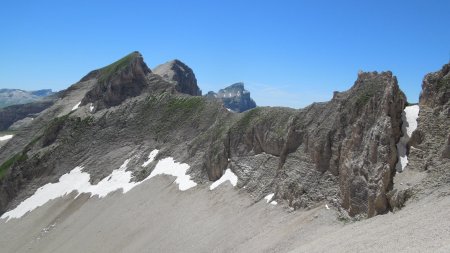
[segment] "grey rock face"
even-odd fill
[[[270,168],[275,176],[266,187],[272,188],[279,198],[285,199],[295,208],[308,206],[315,202],[341,198],[343,207],[348,210],[351,215],[364,214],[371,216],[388,211],[390,207],[386,195],[392,186],[392,182],[396,160],[396,143],[400,136],[401,115],[406,99],[398,87],[396,79],[389,71],[381,73],[361,73],[354,85],[349,91],[336,94],[331,102],[314,104],[304,109],[296,110],[269,108],[257,108],[245,113],[231,129],[229,137],[229,153],[236,166],[235,171],[242,177],[252,178],[248,174],[243,176],[239,169],[244,168],[251,173],[261,169],[262,163],[259,168],[241,161],[240,157],[248,157],[257,154],[267,154],[278,159],[277,166]]]
[[[207,93],[206,97],[213,99],[217,99],[222,101],[225,107],[235,112],[243,112],[251,109],[256,107],[256,103],[250,96],[250,92],[244,89],[244,83],[239,82],[222,89],[217,93],[211,91]]]
[[[440,71],[432,73],[426,75],[423,81],[422,87],[422,91],[420,95],[419,104],[420,106],[433,107],[439,107],[446,106],[450,99],[450,64],[445,64]]]
[[[422,172],[426,171],[428,176],[414,189],[419,192],[425,192],[437,187],[448,185],[450,178],[450,76],[450,64],[445,64],[441,70],[430,74],[426,75],[423,81],[419,104],[420,108],[417,128],[414,132],[409,143],[410,149],[407,169]]]
[[[179,60],[173,60],[160,65],[153,69],[153,73],[154,73],[160,76],[165,80],[171,83],[175,84],[176,90],[181,93],[188,94],[194,96],[201,96],[202,92],[197,85],[197,80],[194,73],[191,68]]]

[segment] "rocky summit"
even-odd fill
[[[240,82],[231,85],[225,88],[220,90],[216,93],[211,91],[206,94],[206,97],[210,99],[216,99],[222,101],[225,107],[234,112],[238,112],[238,113],[246,111],[252,109],[256,107],[256,103],[250,96],[250,92],[244,89],[244,83]]]
[[[174,83],[176,88],[178,92],[188,94],[194,96],[201,96],[202,94],[201,90],[197,85],[197,81],[194,73],[192,69],[185,64],[179,60],[173,60],[160,65],[153,69],[154,73],[161,76],[165,80],[169,82]]]
[[[43,205],[47,208],[64,209],[46,228],[46,233],[59,223],[69,222],[77,212],[87,214],[76,219],[83,223],[83,219],[91,215],[102,217],[100,210],[113,217],[136,214],[146,215],[137,210],[113,213],[138,202],[126,202],[127,193],[142,202],[152,223],[145,226],[143,230],[171,219],[177,219],[182,224],[186,221],[173,218],[179,215],[195,223],[196,218],[221,226],[218,221],[227,218],[237,219],[244,224],[242,234],[255,233],[251,224],[280,222],[293,229],[298,226],[288,222],[313,222],[322,212],[317,208],[326,206],[327,225],[377,216],[404,208],[414,197],[418,199],[437,189],[444,194],[448,194],[450,136],[449,65],[445,65],[442,70],[427,75],[423,83],[417,127],[406,145],[408,163],[401,172],[396,170],[400,157],[397,145],[405,134],[406,124],[416,123],[405,119],[405,108],[409,103],[398,85],[397,78],[390,72],[360,72],[355,82],[347,91],[335,92],[331,101],[313,104],[301,109],[274,107],[257,107],[242,83],[236,83],[216,93],[211,92],[202,97],[193,71],[183,63],[177,60],[166,63],[150,71],[139,52],[134,52],[112,64],[91,72],[64,91],[28,124],[18,126],[12,136],[4,137],[0,152],[0,212],[4,214],[3,218],[19,218],[29,211],[32,218],[35,211],[24,209],[24,203],[35,203],[36,207]],[[235,187],[224,195],[211,196],[201,191],[208,187],[211,191],[227,180]],[[55,199],[62,197],[67,199],[68,206],[56,204],[52,207],[47,206],[39,194],[46,191]],[[260,202],[283,207],[275,214],[265,214],[253,209]],[[102,198],[108,195],[102,187],[122,190],[123,194],[97,202],[90,202],[91,194]],[[211,238],[226,236],[245,244],[228,229],[224,227],[220,235],[212,232],[201,236]],[[181,233],[196,237],[181,225],[174,232],[167,225],[160,228],[168,233]],[[162,211],[148,200],[157,201],[168,199],[163,205],[179,207]],[[175,181],[151,179],[160,174],[175,176]],[[111,211],[107,208],[112,200],[120,202]],[[175,182],[185,195],[168,186]],[[226,203],[225,196],[243,201]],[[261,237],[251,237],[265,241],[271,230]],[[206,245],[204,250],[211,251],[215,245]],[[121,184],[119,188],[111,188],[114,183]],[[77,190],[80,195],[66,195]],[[330,228],[317,225],[325,232]],[[14,210],[22,210],[20,214],[13,215]],[[161,221],[154,220],[156,212]],[[255,240],[254,248],[261,250]],[[188,204],[195,199],[197,205]]]

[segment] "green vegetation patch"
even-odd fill
[[[64,126],[67,119],[68,119],[69,115],[64,115],[64,116],[53,119],[48,125],[44,131],[43,138],[43,147],[47,146],[51,144],[56,140],[57,136]]]
[[[170,99],[168,104],[167,107],[167,111],[170,113],[182,113],[191,112],[198,109],[203,105],[205,101],[204,98],[200,97],[175,97],[171,99]]]
[[[377,85],[376,81],[370,81],[369,83],[365,84],[363,88],[359,93],[356,98],[355,102],[355,106],[358,108],[364,107],[371,98],[376,94],[377,90]]]
[[[110,80],[114,74],[120,71],[130,64],[131,61],[137,56],[138,56],[138,53],[134,52],[113,63],[101,69],[100,70],[99,82],[106,82]]]
[[[201,97],[181,96],[176,96],[165,93],[154,95],[147,98],[144,110],[144,115],[155,115],[151,128],[154,133],[163,135],[167,134],[180,126],[188,124],[194,129],[201,122],[202,112],[206,107],[207,102],[205,98]]]
[[[234,128],[241,131],[243,130],[247,130],[252,124],[253,126],[254,121],[259,118],[260,114],[262,110],[260,107],[257,107],[253,109],[244,113],[243,117],[238,120],[235,125]]]
[[[20,153],[15,155],[0,165],[0,179],[2,179],[5,175],[9,168],[18,163],[20,163],[28,159],[27,154],[22,152]]]

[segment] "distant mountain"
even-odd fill
[[[24,104],[40,100],[43,98],[54,94],[54,92],[50,89],[45,89],[33,91],[26,91],[18,89],[0,89],[0,108],[6,107],[11,105]]]
[[[206,97],[214,99],[218,99],[222,101],[225,107],[235,112],[243,112],[256,107],[256,103],[250,96],[250,92],[244,89],[244,83],[238,82],[227,87],[221,90],[217,93],[211,91],[206,94]]]

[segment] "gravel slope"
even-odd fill
[[[213,191],[209,191],[209,185],[202,185],[182,193],[173,182],[174,178],[167,176],[157,176],[126,193],[115,192],[103,199],[90,198],[86,194],[74,199],[75,193],[50,202],[19,219],[14,219],[7,222],[0,220],[0,246],[3,252],[331,252],[427,252],[448,252],[450,248],[450,197],[443,192],[437,192],[418,202],[411,203],[405,208],[397,213],[378,216],[367,220],[346,225],[337,220],[335,211],[326,209],[323,204],[311,210],[291,212],[282,205],[270,205],[263,200],[254,204],[246,193],[239,192],[227,182],[221,185]]]

